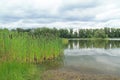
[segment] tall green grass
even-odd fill
[[[44,61],[48,61],[52,59],[56,58],[60,55],[61,55],[63,50],[61,49],[63,48],[62,39],[61,39],[56,36],[46,36],[42,35],[38,36],[32,35],[26,32],[19,33],[15,31],[1,30],[0,31],[0,80],[40,80],[40,78],[39,77],[41,72],[39,71],[38,73],[37,69],[38,70],[35,64],[33,63],[42,63]]]
[[[21,63],[14,61],[10,62],[12,61],[6,61],[4,62],[0,62],[0,80],[30,80],[34,77],[33,74],[34,76],[37,71],[34,65],[25,63]]]
[[[31,36],[27,33],[21,33],[6,31],[1,31],[0,34],[0,46],[1,46],[0,50],[0,54],[4,53],[5,57],[4,56],[1,58],[5,58],[7,55],[7,59],[12,60],[17,60],[23,62],[41,62],[45,60],[54,58],[58,56],[62,53],[62,41],[61,39],[57,37],[43,36],[42,35],[38,37]]]

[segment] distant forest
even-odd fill
[[[96,29],[80,29],[76,31],[75,31],[72,29],[61,29],[51,28],[53,29],[49,28],[42,28],[30,29],[26,29],[19,28],[10,30],[12,32],[25,33],[25,32],[31,35],[37,36],[41,35],[48,36],[52,36],[50,35],[55,36],[57,36],[63,38],[120,38],[120,28],[110,28]],[[9,29],[5,29],[4,30],[8,30]],[[0,29],[1,30],[3,30],[3,29]]]

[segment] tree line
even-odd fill
[[[43,36],[50,36],[54,37],[55,35],[55,37],[66,38],[120,38],[120,28],[108,28],[94,29],[79,29],[76,31],[75,31],[72,29],[61,29],[51,28],[47,28],[43,27],[45,28],[41,28],[29,29],[24,29],[20,28],[10,30],[12,31],[16,31],[14,32],[22,33],[26,32],[27,33],[30,35],[35,36],[33,37],[37,36],[37,37],[42,35]]]
[[[60,32],[60,37],[69,38],[120,38],[120,28],[104,28],[102,29],[80,29],[76,31],[73,31],[73,29],[68,29],[70,30],[65,29],[61,29],[59,30]]]

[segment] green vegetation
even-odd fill
[[[120,38],[120,28],[106,28],[102,29],[80,29],[77,31],[73,31],[73,29],[68,29],[70,30],[65,29],[61,29],[59,30],[60,34],[60,37],[65,38],[93,38],[93,39],[97,38],[101,39],[100,38],[104,39],[102,38]]]
[[[34,30],[36,31],[32,33],[24,32],[20,32],[14,31],[2,30],[0,34],[1,37],[0,44],[2,48],[1,47],[0,53],[3,54],[1,53],[6,54],[4,55],[8,57],[5,59],[13,60],[17,60],[23,62],[41,62],[48,59],[52,59],[60,55],[61,52],[62,54],[62,40],[55,35],[51,34],[53,33],[47,32],[46,35],[43,31],[42,33],[42,29],[38,30]]]
[[[53,35],[57,36],[61,38],[103,38],[101,39],[106,38],[120,38],[120,28],[107,28],[93,29],[79,29],[75,31],[76,30],[70,29],[60,29],[52,28],[54,29],[44,28],[36,28],[38,29],[34,29],[36,35],[37,34],[42,34],[40,33],[44,34],[43,33],[46,35],[49,35],[49,33]],[[30,29],[26,29],[26,30],[18,28],[17,27],[17,31],[20,32],[29,32],[32,30]],[[14,29],[13,31],[15,31]]]
[[[25,63],[19,63],[15,61],[10,62],[12,61],[6,61],[4,62],[0,62],[0,80],[32,80],[30,79],[34,78],[35,72],[37,72],[37,71],[34,65]]]
[[[39,72],[37,71],[38,69],[36,66],[36,64],[40,64],[47,60],[51,60],[56,58],[61,55],[62,55],[63,51],[63,46],[62,42],[66,39],[63,39],[63,40],[58,37],[58,34],[53,33],[52,29],[43,28],[30,30],[19,29],[19,28],[15,30],[1,29],[0,32],[0,80],[40,80],[41,70],[45,68],[40,69]],[[54,28],[53,30],[55,30]]]
[[[68,39],[63,38],[62,41],[62,42],[64,45],[68,44]]]

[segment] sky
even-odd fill
[[[120,28],[120,0],[0,0],[0,28],[10,28],[10,29],[19,27],[20,28],[30,28],[45,27],[54,28],[52,27],[61,28],[100,28],[109,27],[116,28]]]

